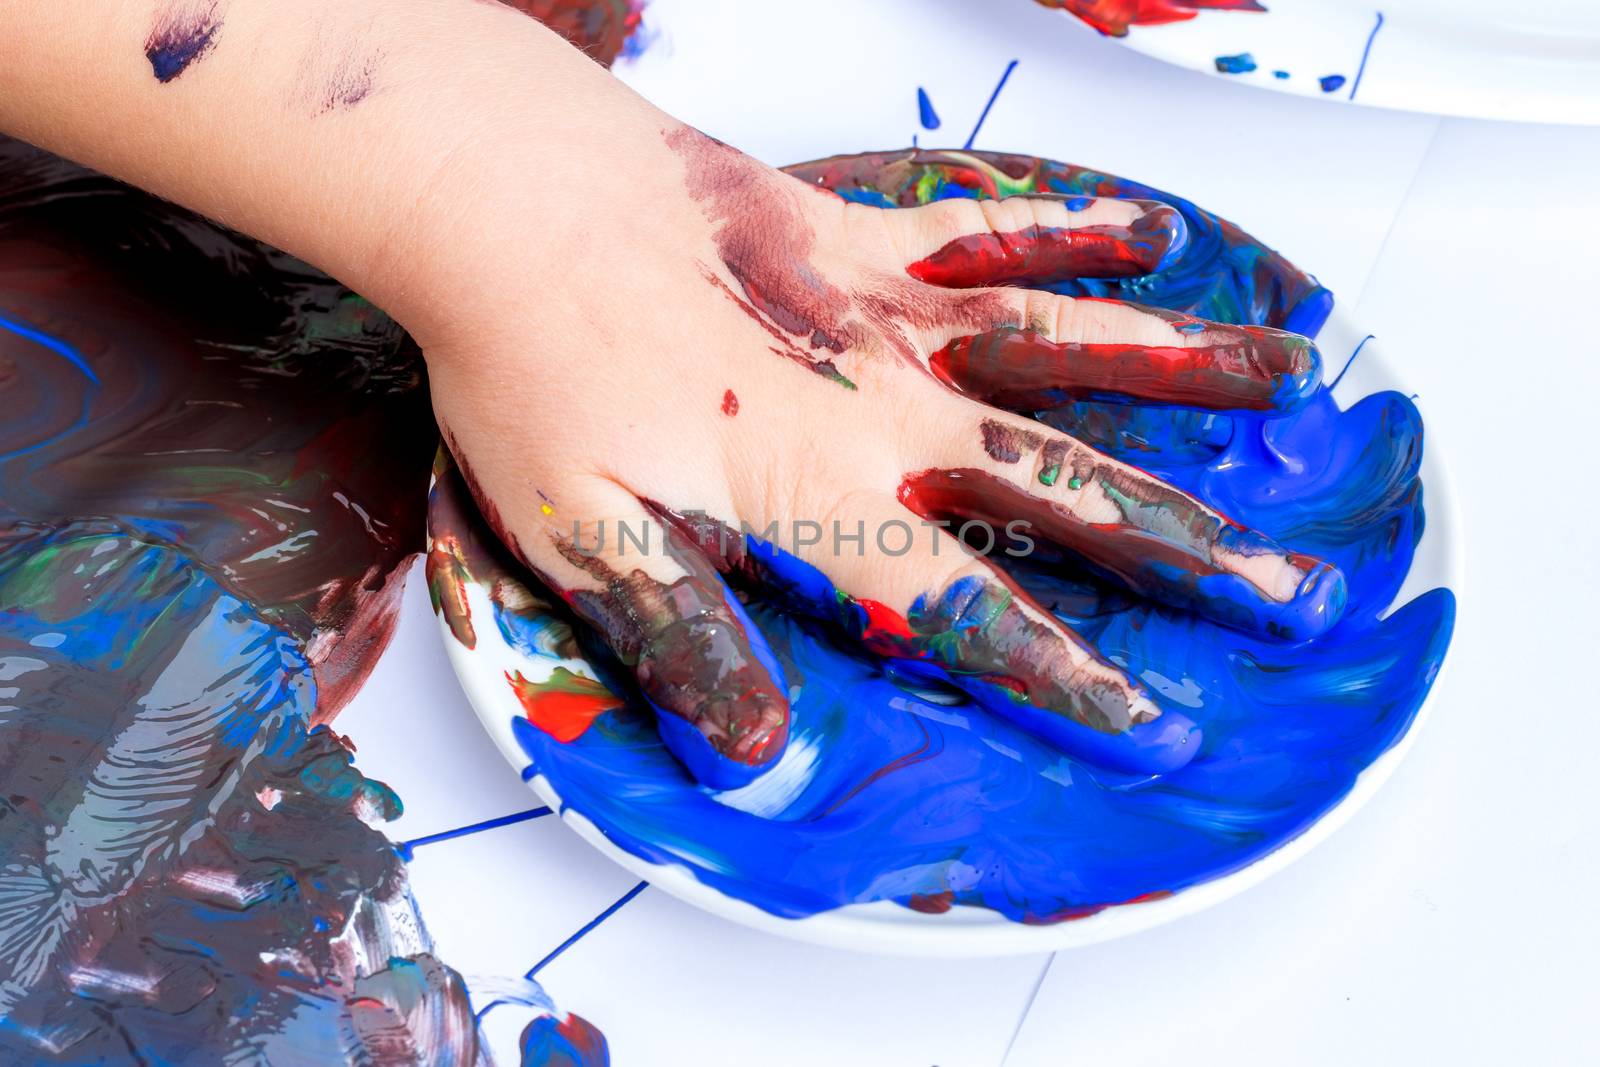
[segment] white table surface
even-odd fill
[[[652,0],[646,22],[656,39],[618,74],[668,111],[773,163],[907,144],[960,145],[1009,59],[1020,61],[975,145],[1068,159],[1172,189],[1238,222],[1316,274],[1385,346],[1431,411],[1429,447],[1443,449],[1459,495],[1468,564],[1457,629],[1429,724],[1390,783],[1344,829],[1288,871],[1204,914],[1142,935],[1072,952],[988,961],[904,961],[809,947],[731,926],[647,887],[538,973],[555,1002],[603,1028],[618,1067],[718,1064],[1033,1067],[1068,1064],[1479,1064],[1600,1062],[1600,916],[1600,774],[1590,762],[1600,748],[1600,571],[1592,408],[1600,387],[1600,129],[1520,126],[1381,111],[1271,94],[1168,67],[1112,44],[1025,0]],[[414,889],[442,957],[469,977],[521,975],[637,884],[550,817],[419,845],[411,864]],[[538,806],[480,728],[448,668],[418,571],[395,642],[337,727],[359,745],[359,766],[398,789],[408,808],[390,836],[410,840]],[[932,135],[918,128],[915,88],[926,88],[945,125]]]

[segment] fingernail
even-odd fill
[[[1189,237],[1187,222],[1181,213],[1168,205],[1153,201],[1133,201],[1145,209],[1129,228],[1135,239],[1132,243],[1136,249],[1142,244],[1148,245],[1146,274],[1158,274],[1170,268],[1187,248]]]
[[[1272,331],[1274,338],[1274,363],[1282,368],[1273,372],[1277,382],[1271,400],[1272,407],[1281,413],[1288,413],[1299,409],[1316,394],[1322,383],[1322,359],[1319,350],[1313,341],[1299,335]]]

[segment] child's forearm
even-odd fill
[[[584,156],[605,128],[614,143],[629,123],[649,125],[651,111],[592,62],[535,21],[487,0],[12,0],[0,8],[0,129],[166,197],[290,251],[356,287],[404,319],[445,298],[434,272],[460,268],[447,262],[473,246],[471,231],[509,222],[507,196],[535,200],[535,184],[593,188],[596,176]],[[514,220],[554,243],[580,240],[572,221],[538,215],[522,205]],[[524,182],[503,180],[526,166]],[[483,202],[469,211],[461,203],[481,195]]]

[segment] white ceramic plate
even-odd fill
[[[1087,917],[1044,925],[1019,923],[988,909],[958,905],[941,914],[926,914],[887,901],[849,905],[800,919],[779,917],[699,881],[685,865],[651,863],[618,847],[585,816],[564,807],[558,786],[534,768],[513,733],[512,723],[525,714],[505,679],[516,670],[534,681],[546,678],[563,661],[517,652],[491,622],[477,623],[474,649],[451,637],[447,624],[440,622],[449,657],[477,714],[516,772],[521,772],[542,801],[563,814],[564,821],[609,858],[659,888],[712,913],[776,934],[839,947],[902,954],[962,956],[1038,952],[1094,943],[1145,929],[1200,911],[1261,881],[1323,841],[1375,793],[1404,756],[1432,703],[1429,695],[1402,737],[1363,770],[1348,793],[1305,831],[1243,868],[1162,898],[1110,907]],[[1390,611],[1428,590],[1446,586],[1459,596],[1461,588],[1459,521],[1436,439],[1429,432],[1420,473],[1425,487],[1426,527],[1407,578]],[[1374,339],[1338,382],[1334,396],[1345,409],[1363,396],[1383,390],[1409,392]],[[1338,309],[1317,336],[1331,374],[1362,345],[1364,334]],[[488,587],[469,581],[465,592],[473,620],[493,618]],[[567,660],[563,665],[580,674],[589,670],[580,660]],[[1426,421],[1426,397],[1417,401]]]
[[[1329,99],[1440,114],[1536,122],[1600,124],[1600,2],[1590,0],[1386,0],[1368,5],[1339,0],[1259,0],[1264,12],[1206,9],[1187,21],[1133,26],[1117,42],[1168,62],[1258,86]],[[1250,64],[1225,58],[1250,56]],[[1232,73],[1218,69],[1248,67]]]

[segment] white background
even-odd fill
[[[657,38],[620,76],[671,113],[774,164],[867,149],[961,144],[1008,60],[1021,60],[975,145],[1071,160],[1179,192],[1237,222],[1318,275],[1376,336],[1430,410],[1429,447],[1443,449],[1460,497],[1467,576],[1454,643],[1427,728],[1388,786],[1337,835],[1281,876],[1200,916],[1136,937],[1073,952],[990,961],[904,961],[812,948],[734,927],[648,888],[538,975],[557,1003],[603,1028],[617,1066],[804,1064],[1017,1067],[1070,1064],[1479,1064],[1600,1062],[1600,810],[1600,579],[1594,401],[1600,390],[1600,130],[1443,119],[1278,95],[1160,65],[1023,0],[653,0],[646,21]],[[636,883],[548,818],[417,848],[412,883],[443,958],[472,977],[522,973]],[[398,789],[408,809],[390,835],[405,840],[537,805],[480,729],[445,662],[419,571],[410,585],[401,630],[370,683],[337,724],[359,745],[359,766]],[[945,123],[935,134],[919,130],[915,94],[924,86]]]

